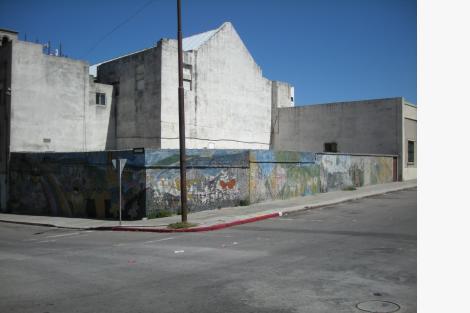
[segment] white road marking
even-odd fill
[[[75,232],[73,233],[69,233],[57,235],[52,235],[44,237],[46,238],[54,238],[59,237],[72,236],[82,234],[79,232]]]
[[[176,237],[169,237],[165,238],[154,240],[147,241],[143,242],[143,244],[150,243],[165,241],[174,239]]]
[[[42,241],[38,241],[38,243],[44,243],[55,242],[58,240],[46,240]]]
[[[180,253],[184,253],[184,250],[175,250],[174,253],[176,254]]]

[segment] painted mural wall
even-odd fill
[[[254,203],[267,200],[285,199],[302,196],[312,195],[319,192],[325,192],[344,189],[350,187],[357,187],[390,182],[393,182],[393,158],[388,156],[365,156],[330,154],[322,154],[303,152],[284,152],[267,150],[250,152],[250,201]]]
[[[275,199],[285,199],[294,197],[311,195],[320,192],[320,167],[321,163],[317,155],[313,153],[291,152],[283,152],[267,150],[250,151],[250,201],[252,203]]]
[[[179,150],[152,150],[146,149],[144,153],[136,154],[131,151],[119,151],[76,153],[13,153],[11,160],[10,198],[7,212],[16,213],[58,216],[117,219],[119,212],[118,175],[111,162],[112,158],[124,158],[128,160],[122,176],[123,200],[123,219],[150,218],[178,212],[180,208]],[[203,150],[187,150],[187,172],[188,206],[190,212],[242,205],[270,200],[285,199],[354,187],[384,183],[393,181],[393,158],[389,156],[365,156],[260,150]]]
[[[328,154],[320,154],[321,170],[321,191],[324,192],[339,190],[349,187],[356,187],[393,182],[393,157],[387,156],[368,156],[350,155]]]
[[[190,212],[205,210],[238,205],[249,198],[248,191],[248,151],[244,150],[187,150],[187,175],[188,207]],[[147,182],[147,212],[148,216],[158,215],[159,211],[165,210],[174,213],[180,212],[180,189],[179,150],[150,150],[146,152]]]
[[[10,197],[7,212],[15,213],[72,217],[105,218],[117,219],[119,215],[119,196],[118,173],[113,169],[111,159],[116,158],[124,158],[128,160],[122,176],[123,219],[141,219],[145,214],[145,179],[144,154],[134,154],[129,151],[113,152],[61,153],[13,153],[11,159],[11,174]]]

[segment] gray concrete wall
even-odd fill
[[[186,126],[187,147],[194,148],[239,149],[243,148],[260,149],[268,149],[270,140],[271,102],[271,82],[262,76],[262,71],[253,59],[235,30],[230,23],[225,23],[214,36],[196,50],[192,52],[185,52],[186,63],[192,66],[192,90],[185,90]],[[162,148],[177,148],[179,135],[178,131],[177,88],[177,47],[176,40],[167,40],[163,46],[162,65]]]
[[[90,83],[88,72],[88,63],[83,61],[47,55],[42,52],[42,45],[23,41],[16,41],[13,46],[11,112],[11,125],[10,148],[12,152],[31,151],[57,151],[68,152],[98,150],[104,150],[106,143],[106,139],[103,133],[107,131],[107,123],[110,118],[110,110],[108,106],[97,108],[94,102],[94,92],[96,88],[103,90],[107,94],[108,102],[111,102],[112,86],[96,86]]]
[[[340,153],[394,154],[401,154],[401,104],[402,98],[392,98],[363,101],[345,102],[285,108],[279,109],[278,132],[274,133],[274,150],[307,151],[324,152],[324,143],[331,142],[336,142]]]
[[[270,148],[273,149],[274,145],[274,139],[279,133],[279,112],[278,108],[285,108],[294,106],[293,91],[293,86],[287,83],[278,81],[272,81],[271,96],[271,135]]]
[[[0,31],[0,210],[5,210],[8,196],[8,178],[9,156],[9,150],[10,112],[10,101],[11,79],[12,46],[14,44],[11,42],[16,40],[16,34],[6,31]]]
[[[403,105],[403,163],[403,180],[417,179],[417,160],[418,156],[417,151],[418,151],[417,132],[417,109],[414,105],[404,102]],[[415,150],[414,153],[414,163],[408,163],[408,141],[414,141]]]
[[[86,143],[87,151],[102,151],[108,148],[108,149],[115,146],[115,135],[114,128],[115,126],[113,102],[113,86],[111,85],[96,83],[90,78],[88,95],[89,102],[86,111],[85,119],[86,121]],[[104,93],[106,96],[106,105],[96,104],[96,93]]]
[[[98,74],[97,81],[102,83],[113,84],[116,89],[114,93],[113,114],[115,118],[116,122],[114,131],[116,140],[115,146],[108,146],[107,149],[125,149],[138,147],[157,148],[161,148],[161,143],[160,139],[161,135],[160,125],[161,117],[161,56],[162,46],[160,41],[157,46],[104,63],[98,66]]]

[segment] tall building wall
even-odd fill
[[[161,129],[160,125],[161,119],[161,74],[162,46],[160,41],[157,46],[104,63],[98,66],[98,75],[97,80],[102,83],[111,84],[116,88],[114,92],[113,115],[116,122],[113,130],[115,141],[115,147],[108,147],[112,149],[125,149],[138,147],[161,148]]]
[[[418,144],[417,137],[417,108],[414,106],[405,102],[403,104],[403,148],[403,180],[413,179],[417,179],[417,160],[418,156],[417,151]],[[414,156],[412,161],[410,160],[408,142],[409,141],[413,142],[413,152]]]
[[[9,180],[8,174],[9,162],[9,152],[10,112],[11,78],[12,46],[17,37],[17,33],[12,31],[4,30],[0,30],[0,209],[5,209],[7,201]]]
[[[293,92],[295,88],[289,84],[285,82],[276,81],[272,81],[271,96],[271,127],[270,148],[273,149],[275,136],[278,136],[279,132],[279,109],[283,108],[294,107],[294,96]]]
[[[243,149],[268,149],[270,140],[271,102],[271,82],[262,76],[262,71],[253,59],[231,24],[226,22],[215,34],[196,50],[192,52],[185,52],[186,65],[190,65],[192,74],[191,90],[185,90],[185,106],[187,146],[191,148]],[[177,65],[177,40],[168,40],[163,49],[162,60],[162,148],[177,148],[179,135],[178,130],[178,123],[177,88],[178,84]]]
[[[279,109],[279,130],[274,137],[274,149],[279,150],[304,151],[312,151],[319,152],[324,151],[324,143],[337,143],[337,152],[347,153],[392,154],[399,154],[401,150],[401,98],[392,98],[373,100],[335,103],[284,108]]]
[[[14,41],[13,46],[13,54],[11,72],[11,115],[10,148],[11,152],[32,151],[56,151],[69,152],[99,150],[104,150],[106,146],[108,125],[110,118],[110,105],[97,105],[95,101],[95,91],[99,90],[106,94],[107,102],[111,103],[112,93],[112,86],[98,85],[91,83],[88,71],[88,62],[43,54],[42,45],[23,41]]]

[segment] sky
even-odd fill
[[[295,101],[297,105],[379,98],[402,97],[417,105],[417,89],[416,0],[182,0],[182,20],[183,36],[188,36],[219,27],[224,21],[231,21],[266,78],[291,83],[295,88]],[[18,31],[21,39],[43,43],[50,41],[53,48],[58,48],[60,41],[64,54],[72,58],[86,60],[92,64],[145,48],[152,47],[160,38],[176,38],[176,0],[83,0],[79,1],[61,0],[0,0],[0,27]]]

